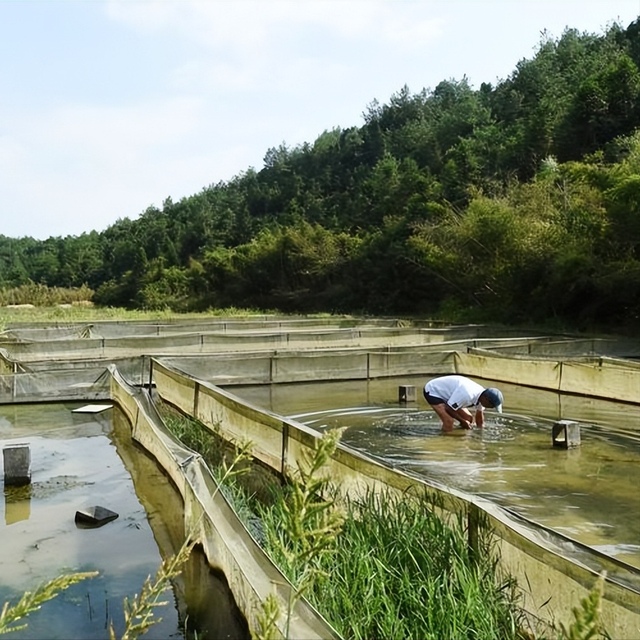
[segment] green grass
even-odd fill
[[[145,311],[129,310],[121,308],[104,308],[88,306],[73,305],[69,306],[21,307],[16,308],[6,307],[0,307],[0,332],[15,325],[35,323],[64,324],[73,324],[106,321],[122,322],[133,321],[165,322],[193,320],[216,318],[265,316],[273,315],[269,312],[234,308],[214,309],[199,313],[177,313],[170,311]]]
[[[74,322],[109,320],[124,321],[157,320],[222,317],[237,317],[263,315],[269,315],[269,312],[234,308],[214,309],[199,313],[178,313],[170,311],[151,311],[129,310],[121,308],[85,306],[79,305],[65,306],[4,307],[0,307],[0,324],[17,323],[45,322],[50,321],[76,323]]]
[[[519,638],[519,612],[514,581],[507,578],[501,579],[487,543],[477,561],[470,557],[466,535],[460,524],[449,525],[436,515],[428,498],[395,500],[384,496],[369,494],[362,500],[349,504],[342,531],[336,538],[334,553],[322,559],[316,579],[306,595],[343,637],[368,640],[398,638],[409,639],[498,638]],[[287,565],[287,555],[282,553],[283,543],[280,524],[283,516],[279,504],[270,509],[260,509],[271,546],[267,550],[288,575],[295,577],[301,568]]]

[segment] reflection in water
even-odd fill
[[[31,494],[32,486],[29,484],[18,487],[5,486],[4,490],[5,502],[5,524],[10,525],[23,520],[28,520],[30,516],[31,502]]]
[[[365,452],[386,464],[489,499],[526,517],[629,564],[640,567],[640,497],[635,480],[640,464],[639,408],[600,400],[560,396],[553,393],[500,384],[505,396],[505,414],[487,411],[485,429],[459,432],[459,437],[442,436],[439,419],[422,400],[405,405],[398,403],[398,385],[411,383],[420,389],[425,380],[358,381],[275,386],[270,389],[256,387],[234,388],[233,393],[320,430],[346,426],[342,441],[347,445]],[[552,426],[558,419],[572,419],[580,424],[581,446],[571,449],[553,447]]]
[[[181,630],[186,631],[186,637],[201,640],[217,640],[221,639],[248,640],[250,636],[248,624],[239,610],[229,586],[223,574],[212,570],[202,549],[196,547],[173,585]],[[112,437],[121,459],[133,479],[137,497],[142,503],[162,556],[166,558],[177,553],[185,538],[184,523],[184,504],[178,491],[152,457],[131,439],[131,425],[122,413],[114,414]]]
[[[227,580],[222,572],[213,569],[209,564],[202,548],[197,546],[184,568],[180,579],[184,584],[184,598],[186,609],[181,616],[189,637],[199,640],[220,640],[224,639],[249,640],[251,636],[247,622],[234,602]]]

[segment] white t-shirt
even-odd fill
[[[432,379],[425,384],[425,391],[431,395],[442,399],[450,406],[454,409],[474,407],[475,410],[483,410],[483,406],[480,404],[479,399],[485,388],[479,384],[461,375],[449,375]]]

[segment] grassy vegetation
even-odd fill
[[[493,554],[488,546],[476,562],[470,557],[465,531],[458,525],[450,526],[435,514],[429,499],[392,499],[388,496],[368,494],[363,500],[349,504],[342,531],[336,539],[334,553],[319,558],[315,579],[309,586],[307,597],[327,618],[343,637],[362,639],[414,638],[418,639],[465,638],[521,638],[515,584],[507,578],[500,579]],[[269,535],[268,551],[286,574],[295,579],[302,568],[291,563],[289,554],[282,552],[293,542],[283,536],[281,524],[287,502],[282,502],[269,509],[259,509]]]
[[[70,288],[49,287],[32,283],[12,288],[0,288],[0,331],[10,324],[39,322],[66,323],[76,323],[102,321],[164,321],[219,317],[234,317],[268,315],[287,316],[279,310],[265,310],[233,307],[213,308],[200,312],[177,312],[168,308],[151,310],[127,309],[120,307],[94,306],[92,301],[93,293],[88,287]],[[443,324],[468,324],[483,323],[490,320],[477,308],[470,308],[452,304],[443,306],[440,311],[428,317],[435,322]],[[567,327],[556,318],[551,317],[544,323],[539,322],[535,325],[527,326],[534,333],[544,332],[555,333],[568,331]],[[410,326],[414,320],[424,320],[424,316],[405,316],[399,322],[399,326]],[[331,317],[332,313],[310,313],[305,316],[318,318]]]
[[[90,305],[94,292],[86,285],[76,288],[49,287],[45,285],[32,282],[18,287],[0,288],[0,306],[15,305],[28,305],[50,307],[63,304]]]
[[[285,637],[289,638],[289,627],[295,602],[302,597],[313,593],[315,585],[320,581],[326,581],[331,575],[326,568],[337,555],[339,541],[345,517],[335,506],[335,501],[328,496],[331,481],[320,473],[333,454],[342,435],[337,429],[324,434],[314,451],[303,454],[297,465],[297,471],[289,481],[285,493],[281,493],[270,508],[258,501],[256,505],[257,511],[262,517],[266,534],[266,550],[287,575],[294,588],[287,603]],[[275,629],[263,625],[260,640],[265,640],[276,637]],[[268,599],[263,608],[266,619],[272,610],[272,604]],[[275,514],[276,520],[264,519],[264,513]],[[328,611],[324,602],[317,607],[319,611]]]
[[[241,477],[241,481],[247,495],[256,497],[264,503],[271,504],[281,490],[279,480],[270,472],[264,468],[251,463],[249,453],[250,443],[244,443],[238,448],[230,445],[217,435],[213,434],[197,421],[186,417],[168,405],[162,403],[159,407],[165,423],[172,433],[184,444],[201,455],[218,482],[221,492],[229,498],[238,492],[234,490],[235,484],[221,480],[227,480],[227,470],[233,467],[234,471],[233,477],[237,480]],[[250,520],[250,508],[248,498],[243,501],[243,496],[236,495],[235,504],[236,511],[245,511]]]
[[[236,308],[214,309],[199,313],[183,313],[179,314],[168,310],[160,311],[147,311],[129,310],[121,308],[87,306],[72,303],[67,305],[15,307],[7,306],[0,306],[0,330],[14,324],[39,322],[64,323],[75,323],[105,321],[164,321],[219,317],[237,317],[263,315],[269,315],[270,312]]]

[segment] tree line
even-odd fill
[[[175,202],[167,197],[161,208],[150,207],[134,219],[122,218],[102,232],[41,240],[0,236],[0,288],[10,288],[32,283],[55,288],[89,287],[96,305],[195,311],[229,306],[299,312],[340,312],[382,314],[427,314],[511,323],[556,321],[572,327],[636,327],[640,310],[640,19],[625,28],[615,23],[598,35],[567,29],[557,40],[543,34],[533,58],[520,60],[508,78],[473,89],[466,80],[443,80],[434,88],[414,93],[405,85],[383,105],[375,100],[365,108],[362,125],[323,131],[313,143],[268,149],[261,170],[250,169]]]

